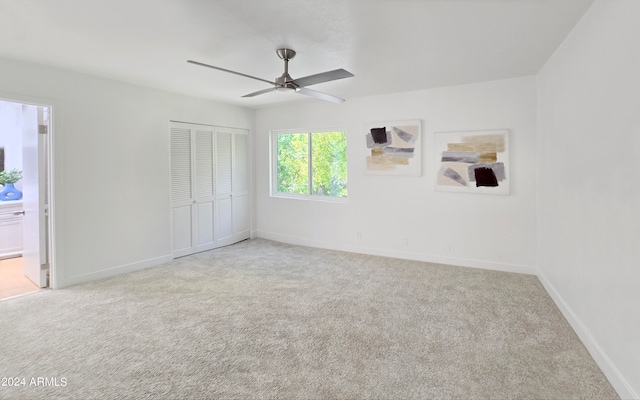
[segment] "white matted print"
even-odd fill
[[[510,191],[508,130],[497,130],[452,132],[438,132],[434,134],[434,143],[436,166],[436,180],[435,189],[439,191],[446,191],[508,195]]]
[[[402,176],[421,176],[422,172],[421,139],[421,120],[409,120],[407,121],[399,121],[368,123],[364,124],[367,151],[365,172],[368,174]]]

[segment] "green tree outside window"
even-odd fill
[[[276,133],[277,159],[277,191],[281,193],[319,196],[326,196],[342,198],[347,197],[347,170],[346,147],[346,132],[287,133]]]

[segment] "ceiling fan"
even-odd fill
[[[189,63],[222,71],[242,76],[271,84],[273,87],[248,94],[241,97],[252,97],[273,91],[294,92],[301,94],[336,103],[341,103],[346,100],[328,94],[308,89],[307,86],[355,76],[353,74],[343,69],[338,69],[295,79],[290,76],[288,72],[288,62],[295,57],[296,53],[294,50],[282,48],[276,50],[277,55],[284,60],[284,73],[273,81],[260,78],[234,71],[191,60],[186,61]]]

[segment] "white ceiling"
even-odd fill
[[[283,62],[276,56],[275,49],[287,46],[298,53],[290,63],[290,75],[297,78],[342,67],[356,75],[352,78],[315,85],[310,88],[348,99],[356,97],[453,85],[531,75],[539,70],[594,0],[163,0],[0,0],[0,56],[44,64],[171,91],[255,108],[288,101],[321,101],[296,94],[274,92],[253,98],[240,98],[244,94],[268,88],[266,83],[185,63],[190,59],[274,81],[283,71]]]

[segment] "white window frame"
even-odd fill
[[[270,193],[271,197],[317,201],[339,203],[347,203],[349,195],[346,197],[337,197],[311,194],[312,188],[312,154],[311,133],[336,132],[343,132],[347,133],[347,130],[343,128],[318,128],[316,129],[287,129],[271,130],[269,138],[270,140]],[[305,194],[290,193],[278,192],[277,187],[278,178],[277,175],[278,167],[277,169],[278,158],[277,145],[278,143],[277,138],[279,134],[308,134],[308,171],[309,193]],[[348,149],[348,134],[347,136],[347,151]],[[348,163],[348,154],[347,156],[347,165]]]

